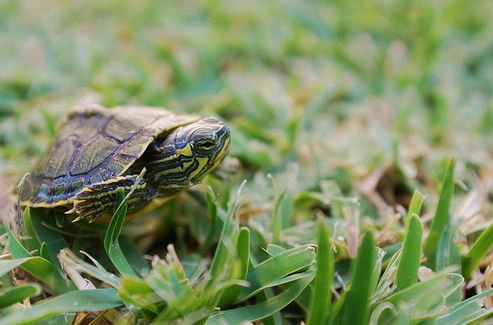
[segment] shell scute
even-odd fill
[[[139,136],[136,136],[126,142],[122,144],[119,153],[121,156],[138,157],[143,153],[149,144],[153,139],[149,132],[143,132],[143,134],[139,134]]]
[[[73,178],[71,185],[70,191],[71,193],[75,193],[82,189],[84,186],[84,182],[85,184],[84,178],[80,177],[78,178]]]
[[[66,139],[64,139],[56,144],[52,150],[49,155],[49,159],[45,163],[44,168],[41,173],[42,176],[47,176],[51,178],[55,178],[60,177],[66,175],[68,169],[72,160],[72,158],[77,148],[74,136],[71,136]]]
[[[126,116],[122,116],[122,114],[116,114],[112,116],[105,128],[104,131],[106,134],[122,142],[126,141],[132,137],[141,130],[142,126],[148,124],[152,121],[152,117],[147,116],[143,116],[140,114],[136,114],[131,120]],[[133,112],[129,112],[130,114]]]
[[[93,175],[89,178],[90,182],[89,182],[90,184],[99,183],[104,181],[108,178],[106,174],[106,170],[99,170]]]
[[[96,136],[101,130],[107,122],[107,118],[103,112],[89,114],[85,111],[76,110],[70,114],[63,128],[59,132],[57,138],[60,139],[67,139],[70,137],[74,137],[79,144],[85,144]]]
[[[117,175],[121,175],[123,170],[127,167],[130,162],[128,162],[132,159],[119,157],[119,159],[116,159],[110,162],[109,163],[106,169],[110,175],[114,176],[113,177]]]
[[[119,143],[101,134],[98,134],[91,140],[80,148],[75,156],[73,164],[70,169],[70,175],[80,175],[92,170],[99,166],[107,159],[111,157],[119,145]]]

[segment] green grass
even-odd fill
[[[0,3],[0,215],[4,222],[0,229],[0,324],[98,322],[113,324],[215,324],[253,322],[283,324],[468,324],[490,321],[492,311],[482,307],[481,300],[493,293],[481,278],[492,258],[491,191],[493,140],[493,10],[489,1],[338,1],[198,1],[186,2],[86,1],[82,4],[57,0],[39,2],[6,0]],[[62,118],[72,107],[92,102],[104,105],[145,104],[221,118],[232,130],[233,146],[230,155],[240,160],[240,171],[224,180],[208,177],[205,182],[149,214],[124,222],[126,204],[122,194],[110,225],[67,222],[63,214],[47,209],[25,209],[21,232],[8,192],[35,164],[56,134]]]

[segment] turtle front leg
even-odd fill
[[[138,175],[129,175],[127,176],[120,176],[113,179],[102,182],[92,184],[84,188],[73,197],[73,208],[65,213],[69,214],[72,213],[77,213],[78,217],[72,221],[75,222],[81,219],[90,219],[89,222],[93,221],[104,214],[113,214],[116,197],[116,192],[119,187],[124,188],[124,194],[127,195],[137,179]],[[127,202],[128,210],[131,211],[136,209],[147,202],[143,202],[143,195],[147,187],[146,181],[142,178]]]

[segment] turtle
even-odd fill
[[[13,192],[21,206],[53,208],[58,207],[66,207],[66,213],[74,216],[73,222],[84,219],[91,222],[103,216],[107,219],[113,212],[117,188],[123,188],[125,193],[129,193],[133,185],[135,189],[127,201],[127,219],[152,210],[175,197],[184,190],[202,181],[205,176],[216,168],[228,154],[232,144],[230,129],[216,117],[207,117],[202,119],[197,115],[175,113],[160,107],[140,106],[119,106],[110,109],[99,105],[91,105],[86,107],[73,109],[68,115],[53,142],[32,172],[27,175],[22,184]],[[143,172],[143,177],[137,177]]]

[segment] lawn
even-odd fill
[[[231,1],[47,1],[5,0],[0,3],[0,218],[0,324],[241,324],[251,322],[262,324],[475,324],[492,322],[493,240],[492,212],[493,156],[493,7],[487,0],[474,1],[317,1],[313,0]],[[63,215],[50,209],[28,208],[21,217],[9,194],[49,147],[68,111],[96,102],[107,107],[136,104],[164,107],[172,111],[219,117],[231,130],[233,145],[229,156],[240,164],[223,178],[209,176],[200,184],[152,212],[124,222],[127,202],[122,191],[117,198],[117,209],[109,226],[82,221],[72,224]]]

